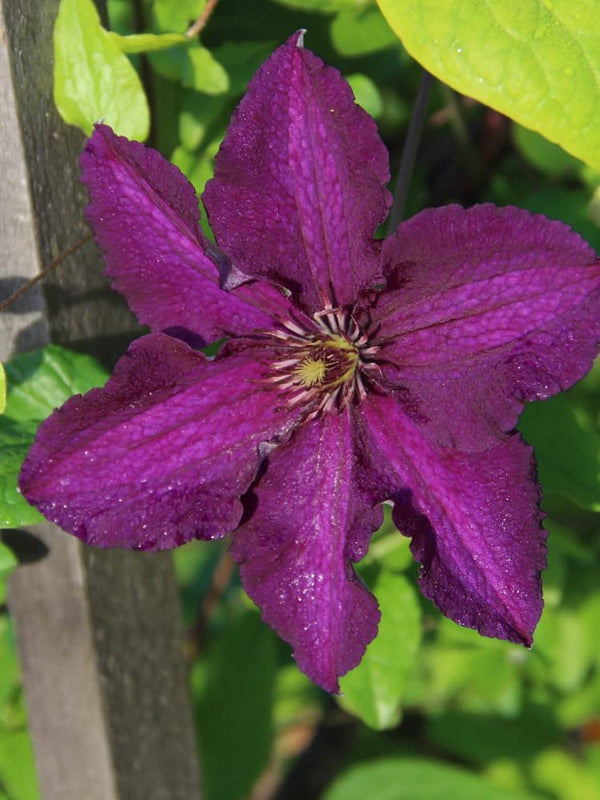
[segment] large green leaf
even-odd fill
[[[524,125],[537,131],[596,169],[600,169],[600,16],[596,0],[486,0],[419,0],[376,0],[388,22],[411,55],[437,77],[457,90],[498,110]]]
[[[6,410],[0,418],[0,527],[15,527],[38,522],[42,519],[38,512],[26,502],[17,489],[17,480],[21,465],[32,442],[39,423],[73,394],[82,393],[105,382],[108,374],[94,359],[65,349],[55,345],[50,345],[43,349],[18,356],[5,365],[8,386]]]
[[[61,0],[54,30],[54,101],[63,119],[68,123],[80,127],[86,134],[90,134],[95,123],[100,120],[110,125],[117,133],[142,140],[148,136],[150,120],[147,100],[140,80],[133,66],[109,33],[102,28],[98,14],[92,0]]]
[[[414,588],[407,579],[400,575],[381,569],[372,588],[378,600],[382,613],[378,636],[368,647],[362,662],[352,671],[341,679],[340,686],[342,694],[339,699],[340,705],[358,716],[370,727],[380,729],[395,727],[400,720],[400,703],[407,675],[413,663],[421,638],[420,611]]]
[[[5,415],[8,419],[19,421],[42,421],[71,395],[86,392],[91,388],[101,385],[106,381],[109,373],[93,358],[53,344],[46,347],[17,356],[5,365],[8,385],[8,399]]]
[[[567,496],[582,507],[592,510],[600,511],[600,436],[580,421],[566,396],[560,395],[548,400],[527,406],[521,418],[519,426],[525,437],[535,448],[539,478],[545,492]]]
[[[325,793],[322,800],[364,800],[374,798],[378,800],[439,800],[446,798],[465,800],[534,800],[534,796],[513,792],[504,788],[500,788],[465,770],[424,759],[382,759],[363,764],[348,770]]]
[[[273,693],[275,676],[275,637],[261,621],[258,613],[253,608],[230,622],[202,661],[197,662],[192,678],[193,694],[198,700],[196,710],[206,800],[241,800],[247,796],[253,784],[267,764],[271,750]]]

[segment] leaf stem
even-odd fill
[[[204,28],[216,5],[219,0],[208,0],[201,14],[191,27],[186,31],[185,35],[190,38],[195,36]]]
[[[404,146],[397,176],[393,203],[387,223],[387,232],[391,235],[403,218],[410,181],[422,132],[424,126],[430,92],[434,79],[430,72],[424,71],[419,88]]]
[[[91,231],[60,254],[48,264],[42,268],[40,272],[22,286],[10,296],[0,303],[0,312],[2,312],[29,290],[39,281],[61,262],[76,251],[93,237],[93,233]]]

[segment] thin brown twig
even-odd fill
[[[2,312],[29,290],[39,281],[66,258],[75,252],[93,237],[93,233],[91,231],[52,260],[48,265],[44,266],[38,274],[28,281],[10,296],[0,303],[0,312]]]
[[[185,33],[186,37],[191,38],[195,36],[204,28],[216,5],[219,0],[208,0],[201,14],[191,27]]]

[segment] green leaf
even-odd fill
[[[206,0],[154,0],[151,10],[152,18],[155,29],[162,31],[185,30],[200,16],[206,4]]]
[[[0,527],[15,527],[39,522],[42,518],[35,508],[30,506],[18,491],[17,480],[21,465],[32,442],[39,423],[73,394],[82,393],[105,382],[108,374],[93,358],[67,350],[56,345],[50,345],[43,349],[18,356],[5,365],[8,386],[6,410],[0,421]]]
[[[530,767],[531,776],[534,783],[551,796],[559,797],[563,800],[600,800],[600,787],[594,775],[589,772],[579,759],[555,747],[541,752]]]
[[[98,14],[92,0],[61,0],[54,30],[54,100],[61,116],[67,123],[76,125],[89,135],[95,123],[100,120],[110,125],[117,133],[142,140],[148,136],[150,122],[148,105],[141,82],[133,66],[108,32],[102,28]]]
[[[163,76],[171,80],[180,81],[184,87],[190,88],[211,95],[219,95],[227,92],[229,85],[229,78],[224,68],[208,50],[194,40],[185,47],[179,47],[152,53],[150,59],[153,66]]]
[[[347,770],[324,794],[322,800],[364,800],[368,798],[377,798],[377,800],[439,800],[443,798],[456,798],[462,800],[534,800],[534,796],[495,786],[478,776],[465,770],[424,759],[393,759],[389,758],[365,763]]]
[[[336,50],[344,56],[353,57],[372,53],[397,43],[397,38],[378,9],[373,7],[358,11],[351,9],[342,11],[332,20],[330,29],[332,42]]]
[[[196,711],[206,797],[212,800],[240,800],[248,795],[250,789],[268,761],[271,749],[273,691],[275,676],[275,637],[261,621],[259,615],[253,608],[229,623],[203,662],[197,662],[192,678],[194,696],[198,698]]]
[[[467,4],[459,0],[426,0],[416,3],[411,0],[377,0],[383,14],[410,54],[434,75],[457,90],[486,104],[545,136],[596,169],[600,169],[600,105],[597,101],[600,81],[600,17],[596,0],[582,0],[574,5],[572,0],[473,0]]]
[[[4,367],[2,363],[0,363],[0,414],[4,413],[6,405],[6,375]]]
[[[515,123],[512,131],[514,143],[525,158],[535,167],[551,177],[558,178],[568,175],[577,175],[582,166],[580,161],[567,153],[559,146],[549,141],[541,135]]]
[[[566,496],[583,508],[598,511],[600,507],[600,436],[580,421],[569,401],[563,394],[548,400],[528,405],[522,415],[519,427],[527,441],[534,445],[538,467],[538,476],[545,492]]]
[[[342,707],[360,717],[367,725],[378,730],[395,727],[400,719],[400,703],[407,675],[412,666],[421,639],[420,613],[419,606],[413,586],[402,576],[381,569],[372,588],[378,600],[382,613],[378,636],[368,647],[362,662],[355,669],[340,680],[341,696],[338,700]]]
[[[0,730],[0,785],[7,790],[7,797],[13,800],[37,800],[38,794],[35,776],[35,767],[30,739],[26,730]]]
[[[333,13],[349,9],[358,10],[366,7],[370,5],[373,0],[275,0],[278,4],[294,9],[313,12],[326,13]]]
[[[127,53],[135,53],[150,52],[167,49],[175,46],[188,44],[190,40],[184,34],[150,34],[148,33],[123,36],[113,32],[108,32],[109,36],[117,45],[122,52]]]
[[[183,76],[183,85],[211,95],[219,95],[227,92],[229,85],[229,78],[226,71],[207,48],[197,45],[188,48],[189,67]]]
[[[7,599],[6,588],[6,580],[18,563],[16,558],[12,550],[2,542],[0,542],[0,603],[5,604]],[[2,667],[0,663],[0,675],[2,675]]]
[[[37,524],[43,519],[37,510],[31,506],[17,490],[17,481],[21,466],[31,445],[38,426],[37,422],[23,422],[17,423],[3,417],[0,421],[0,528],[17,527],[23,525]]]
[[[5,414],[7,418],[17,421],[41,421],[73,394],[84,393],[94,387],[102,385],[107,379],[108,373],[93,357],[51,344],[46,347],[17,356],[5,365],[8,383],[8,401]]]
[[[379,91],[375,83],[367,76],[361,73],[351,75],[347,75],[346,78],[352,89],[357,103],[366,110],[369,115],[375,118],[379,117],[383,110],[383,102]]]

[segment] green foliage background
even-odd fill
[[[481,637],[442,618],[416,591],[416,572],[406,543],[387,518],[360,570],[383,607],[382,631],[360,666],[342,681],[343,696],[334,701],[312,686],[291,661],[288,648],[263,624],[241,589],[222,544],[196,542],[174,553],[189,636],[187,644],[207,800],[267,800],[295,795],[327,799],[434,800],[444,797],[484,800],[600,800],[600,368],[567,394],[528,408],[521,419],[522,432],[536,447],[550,539],[549,564],[544,580],[546,608],[531,651]],[[565,2],[429,0],[425,3],[391,0],[220,0],[198,37],[184,34],[206,8],[205,0],[108,0],[110,31],[104,30],[91,0],[62,0],[55,33],[55,101],[64,119],[87,132],[101,118],[121,133],[149,141],[182,169],[200,193],[212,171],[213,160],[231,114],[252,74],[272,50],[298,28],[307,28],[306,45],[345,73],[359,101],[376,119],[396,170],[422,73],[418,60],[437,76],[409,196],[409,213],[448,202],[516,204],[566,221],[600,250],[599,127],[600,19],[590,1],[578,3],[576,16],[567,16]],[[5,528],[36,522],[38,516],[16,492],[16,473],[38,422],[68,395],[102,383],[105,373],[89,360],[52,347],[7,364],[8,402],[0,423],[0,521]],[[10,623],[0,615],[0,800],[34,800],[36,792]],[[0,547],[0,602],[4,602],[4,580],[15,564],[9,548]]]

